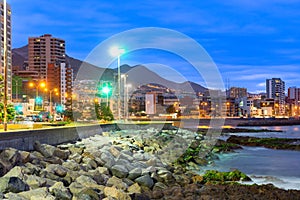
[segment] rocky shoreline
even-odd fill
[[[236,184],[224,181],[224,175],[212,173],[202,176],[194,172],[199,167],[199,163],[195,163],[195,158],[186,153],[186,149],[197,150],[201,162],[210,155],[212,140],[193,132],[186,130],[160,130],[151,129],[140,131],[124,131],[106,132],[103,136],[99,135],[84,139],[73,144],[63,144],[56,147],[45,144],[41,144],[37,141],[34,145],[35,150],[31,152],[21,151],[11,148],[0,151],[0,199],[26,200],[31,199],[79,199],[104,199],[108,200],[119,199],[218,199],[300,199],[300,191],[294,190],[281,190],[270,185],[260,186],[255,185],[249,186]],[[226,173],[226,181],[229,176],[233,180],[240,180],[244,175],[239,172]],[[180,158],[190,158],[184,165],[175,162]],[[188,157],[181,157],[183,155]]]
[[[255,147],[263,147],[272,149],[291,150],[300,151],[300,139],[284,138],[262,138],[246,136],[238,136],[232,135],[227,139],[227,143],[231,143],[239,145]]]

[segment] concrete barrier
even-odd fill
[[[6,132],[0,132],[0,150],[10,147],[15,148],[21,150],[27,150],[25,151],[33,150],[34,141],[38,141],[41,143],[47,144],[54,145],[71,142],[74,142],[80,139],[89,137],[97,134],[101,134],[104,132],[122,129],[129,129],[134,128],[145,129],[151,127],[149,126],[156,128],[161,127],[161,124],[150,123],[152,124],[139,124],[137,127],[136,124],[122,124],[122,128],[115,124],[101,124],[81,126],[69,127],[64,127],[44,129],[27,130]],[[172,123],[167,123],[163,125],[163,129],[169,129],[172,127]]]

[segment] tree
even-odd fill
[[[99,102],[95,102],[95,110],[97,119],[100,120],[112,121],[114,118],[112,113],[109,107],[108,105],[107,107],[105,103],[103,103],[99,104]]]
[[[10,121],[14,119],[16,113],[13,105],[11,104],[10,103],[7,107],[7,121]],[[0,121],[3,122],[4,118],[4,105],[1,101],[0,106]]]

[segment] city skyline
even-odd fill
[[[215,1],[209,2],[191,2],[183,4],[178,1],[153,2],[147,1],[141,3],[133,1],[117,6],[118,1],[112,2],[105,1],[100,3],[96,1],[83,2],[79,1],[42,2],[30,0],[24,5],[15,0],[8,1],[12,8],[12,42],[14,48],[25,46],[29,38],[49,33],[56,37],[66,40],[66,50],[69,55],[76,58],[84,59],[94,47],[107,38],[122,31],[134,28],[150,26],[169,28],[183,33],[199,42],[213,59],[220,70],[224,83],[231,86],[246,87],[251,92],[265,92],[265,79],[277,77],[283,79],[286,83],[286,88],[299,85],[298,80],[300,55],[298,32],[297,28],[299,23],[295,18],[300,15],[297,11],[300,6],[299,1],[284,1],[278,0],[274,2],[266,1],[255,2],[247,1],[240,2],[235,0],[224,2]],[[170,66],[192,81],[203,84],[194,74],[189,66],[183,61],[173,56],[162,52],[157,56],[157,52],[146,51],[133,53],[123,57],[123,64],[158,63]],[[166,72],[159,75],[175,79]]]

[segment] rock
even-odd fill
[[[26,163],[24,168],[23,170],[25,174],[29,174],[33,175],[34,174],[38,175],[39,174],[41,169],[37,166],[32,164],[33,163]]]
[[[144,186],[148,187],[149,188],[153,188],[151,187],[155,184],[154,183],[150,176],[149,175],[146,175],[142,176],[138,178],[135,179],[135,183],[136,182],[141,185]]]
[[[53,151],[53,156],[55,156],[59,158],[64,160],[68,159],[69,155],[70,155],[70,151],[68,150],[62,150],[58,148],[55,148],[54,153]]]
[[[104,191],[105,196],[110,197],[112,197],[116,199],[129,200],[131,200],[130,196],[124,192],[119,190],[114,187],[106,187],[105,186]]]
[[[128,186],[120,179],[114,176],[110,178],[109,178],[106,184],[106,186],[111,187],[117,187],[115,188],[120,189],[124,191],[126,190]]]
[[[115,163],[115,165],[118,165],[125,166],[129,171],[135,168],[133,165],[130,164],[132,163],[127,160],[123,159],[117,159]]]
[[[109,152],[105,151],[101,154],[101,161],[102,159],[105,163],[112,162],[114,163],[115,159],[114,161],[114,158]]]
[[[135,182],[134,181],[127,178],[123,178],[122,181],[128,186],[130,186],[134,184]]]
[[[42,144],[38,141],[35,141],[33,145],[34,149],[39,152],[45,157],[48,158],[52,157],[54,152],[56,148],[56,147],[46,144]]]
[[[53,164],[57,164],[61,165],[63,163],[61,159],[57,157],[52,157],[48,158],[44,158],[43,160],[48,163]]]
[[[127,177],[128,173],[128,169],[124,166],[120,165],[114,165],[111,169],[112,174],[117,177],[119,178],[123,178]]]
[[[6,200],[7,199],[16,200],[28,200],[28,199],[19,195],[20,194],[12,193],[11,192],[6,194],[5,195]],[[0,199],[4,199],[4,197],[0,196]]]
[[[21,196],[27,199],[34,200],[39,200],[44,199],[51,200],[55,200],[55,197],[51,195],[48,191],[46,187],[42,187],[44,188],[39,188],[32,190],[24,192],[17,193]]]
[[[47,178],[55,181],[60,180],[61,180],[61,178],[53,173],[54,172],[49,172],[45,170],[42,170],[39,175],[39,176],[43,178]]]
[[[73,199],[91,199],[96,200],[101,199],[95,190],[95,189],[85,186],[77,182],[73,182],[69,187],[71,192],[73,195]],[[104,188],[102,188],[100,189],[104,190]],[[100,188],[100,186],[98,187]]]
[[[130,155],[126,154],[122,152],[118,157],[118,159],[121,159],[126,160],[130,162],[131,162],[135,159]]]
[[[109,172],[107,168],[105,167],[99,167],[95,169],[98,171],[99,171],[99,173],[107,175],[109,175]]]
[[[136,183],[132,185],[126,190],[130,193],[141,193],[142,191],[142,190],[138,183]]]
[[[15,166],[19,164],[21,164],[21,156],[19,152],[15,149],[11,148],[7,148],[9,149],[2,150],[0,154],[0,176],[2,176],[8,172],[11,169]]]
[[[121,154],[123,154],[128,155],[132,157],[133,155],[133,153],[131,151],[127,150],[121,150]]]
[[[155,190],[163,190],[167,188],[167,186],[161,182],[157,182],[157,184],[156,182],[153,188],[153,192]]]
[[[71,154],[69,157],[70,160],[74,160],[76,163],[80,163],[82,160],[82,156],[80,154],[76,153],[75,154]]]
[[[87,167],[90,169],[96,169],[98,166],[96,162],[92,159],[88,157],[84,157],[82,160],[83,163],[87,164]]]
[[[84,188],[80,193],[75,196],[76,197],[72,199],[85,200],[98,200],[103,198],[100,196],[99,195],[94,189],[90,188]]]
[[[23,168],[19,166],[15,166],[15,167],[11,169],[8,173],[3,176],[6,177],[17,177],[23,180],[24,178],[24,170]]]
[[[23,163],[24,164],[30,161],[31,160],[30,157],[30,153],[25,151],[19,151],[22,164]]]
[[[21,178],[15,177],[1,177],[0,180],[0,192],[5,193],[12,192],[17,193],[23,191],[25,191],[29,189],[29,186],[20,179]]]
[[[114,146],[111,146],[109,150],[110,153],[116,158],[120,155],[120,151]]]
[[[68,148],[72,155],[73,154],[77,154],[81,155],[83,153],[84,149],[83,147],[78,147],[72,146]]]
[[[68,169],[60,165],[56,164],[51,164],[47,166],[45,170],[56,175],[60,177],[64,177],[67,174],[68,170]]]
[[[72,160],[68,160],[61,165],[67,169],[74,171],[76,171],[80,170],[80,166],[76,161]]]
[[[163,190],[161,189],[154,189],[156,190],[153,189],[152,195],[152,199],[163,199],[164,195]]]
[[[95,158],[90,152],[84,151],[86,152],[82,153],[82,156],[88,158],[89,158],[94,160]]]
[[[56,197],[56,199],[67,200],[72,198],[72,196],[69,190],[65,187],[64,186],[62,182],[56,182],[53,186],[49,188],[50,193]]]
[[[63,179],[64,180],[68,183],[68,185],[72,183],[72,182],[76,180],[76,178],[80,176],[80,173],[76,171],[73,171],[69,170],[66,175]]]
[[[77,182],[72,182],[69,187],[69,188],[71,192],[74,196],[78,196],[84,189],[86,187]]]
[[[37,189],[35,188],[45,187],[47,182],[45,178],[42,178],[35,175],[27,175],[25,178],[25,182],[29,185],[31,189]]]
[[[145,168],[147,169],[142,169],[142,175],[144,175],[148,174],[149,175],[153,173],[156,173],[157,169],[155,167],[151,166],[149,167]]]
[[[136,168],[132,170],[129,172],[127,179],[128,178],[132,180],[136,179],[137,177],[141,176],[142,172],[142,169],[140,168]]]
[[[76,178],[75,182],[76,182],[85,187],[95,188],[96,189],[100,189],[100,190],[104,188],[102,187],[101,186],[97,184],[97,182],[90,177],[85,175],[82,175],[80,176],[77,178]]]
[[[143,153],[137,153],[133,155],[133,158],[139,161],[146,161],[146,159]]]

